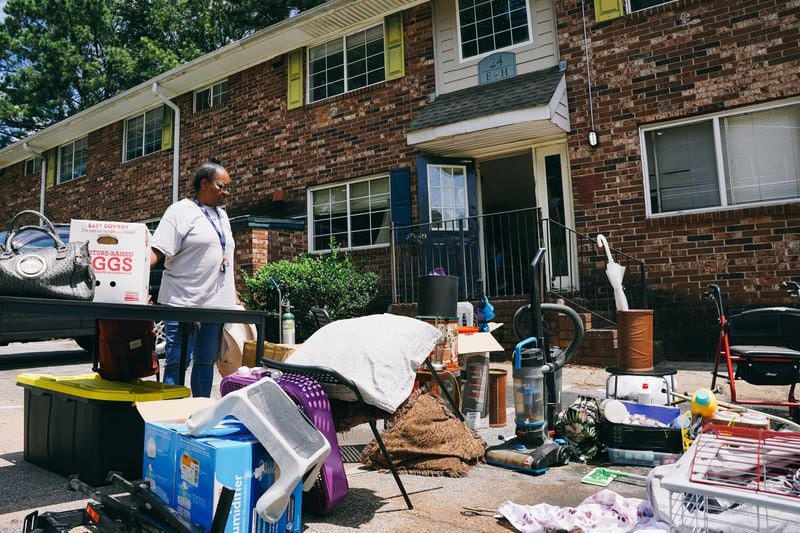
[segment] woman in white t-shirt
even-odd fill
[[[222,206],[231,190],[230,175],[214,157],[198,168],[193,180],[194,196],[180,200],[167,209],[152,236],[151,267],[163,257],[165,267],[157,302],[168,306],[231,309],[238,303],[233,272],[234,242],[229,220]],[[223,323],[201,323],[190,339],[187,365],[192,361],[191,386],[193,396],[210,396],[216,358],[220,345]],[[179,322],[165,321],[166,345],[164,383],[175,384],[179,382],[180,347]]]

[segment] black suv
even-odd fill
[[[95,330],[94,319],[67,315],[55,315],[49,316],[26,314],[4,313],[0,327],[0,345],[5,345],[11,342],[22,342],[69,338],[74,339],[81,348],[88,351],[92,349]],[[54,245],[52,238],[46,234],[35,230],[24,230],[17,233],[14,238],[15,246],[23,252]],[[151,269],[150,286],[154,300],[160,286],[162,267]],[[163,355],[164,347],[163,323],[157,322],[157,342],[156,351],[158,355]],[[65,243],[69,241],[70,228],[68,224],[54,224],[58,236]],[[6,231],[0,233],[0,247],[6,242]]]

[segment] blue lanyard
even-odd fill
[[[196,197],[193,200],[200,209],[211,224],[218,236],[223,252],[224,253],[226,246],[226,238],[223,231],[221,227],[222,223],[220,214],[216,206],[215,211],[218,219],[220,222],[220,227],[218,227],[205,208],[199,201]]]

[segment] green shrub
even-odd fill
[[[340,254],[338,247],[332,245],[332,253],[312,256],[304,253],[292,260],[284,260],[264,265],[252,277],[244,273],[244,281],[250,293],[242,296],[249,308],[268,311],[267,339],[277,341],[278,323],[278,293],[271,280],[278,284],[284,299],[289,299],[296,322],[296,343],[305,340],[313,333],[315,326],[309,311],[311,307],[324,307],[334,320],[369,314],[379,295],[378,275],[372,272],[358,272],[348,253]]]

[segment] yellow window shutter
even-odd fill
[[[403,23],[402,12],[385,17],[385,60],[386,80],[392,80],[401,78],[405,75],[404,66],[404,54]]]
[[[163,109],[162,132],[162,142],[161,149],[166,150],[172,148],[173,140],[173,110],[164,104]]]
[[[624,0],[594,0],[595,14],[595,18],[597,22],[601,22],[614,19],[624,15]]]
[[[287,55],[287,75],[288,79],[287,92],[287,109],[291,110],[303,106],[304,102],[304,86],[303,63],[303,49],[299,49],[291,51]]]
[[[46,188],[50,188],[54,186],[56,178],[56,155],[57,149],[51,149],[47,154],[47,160],[46,167],[47,165],[46,182]]]

